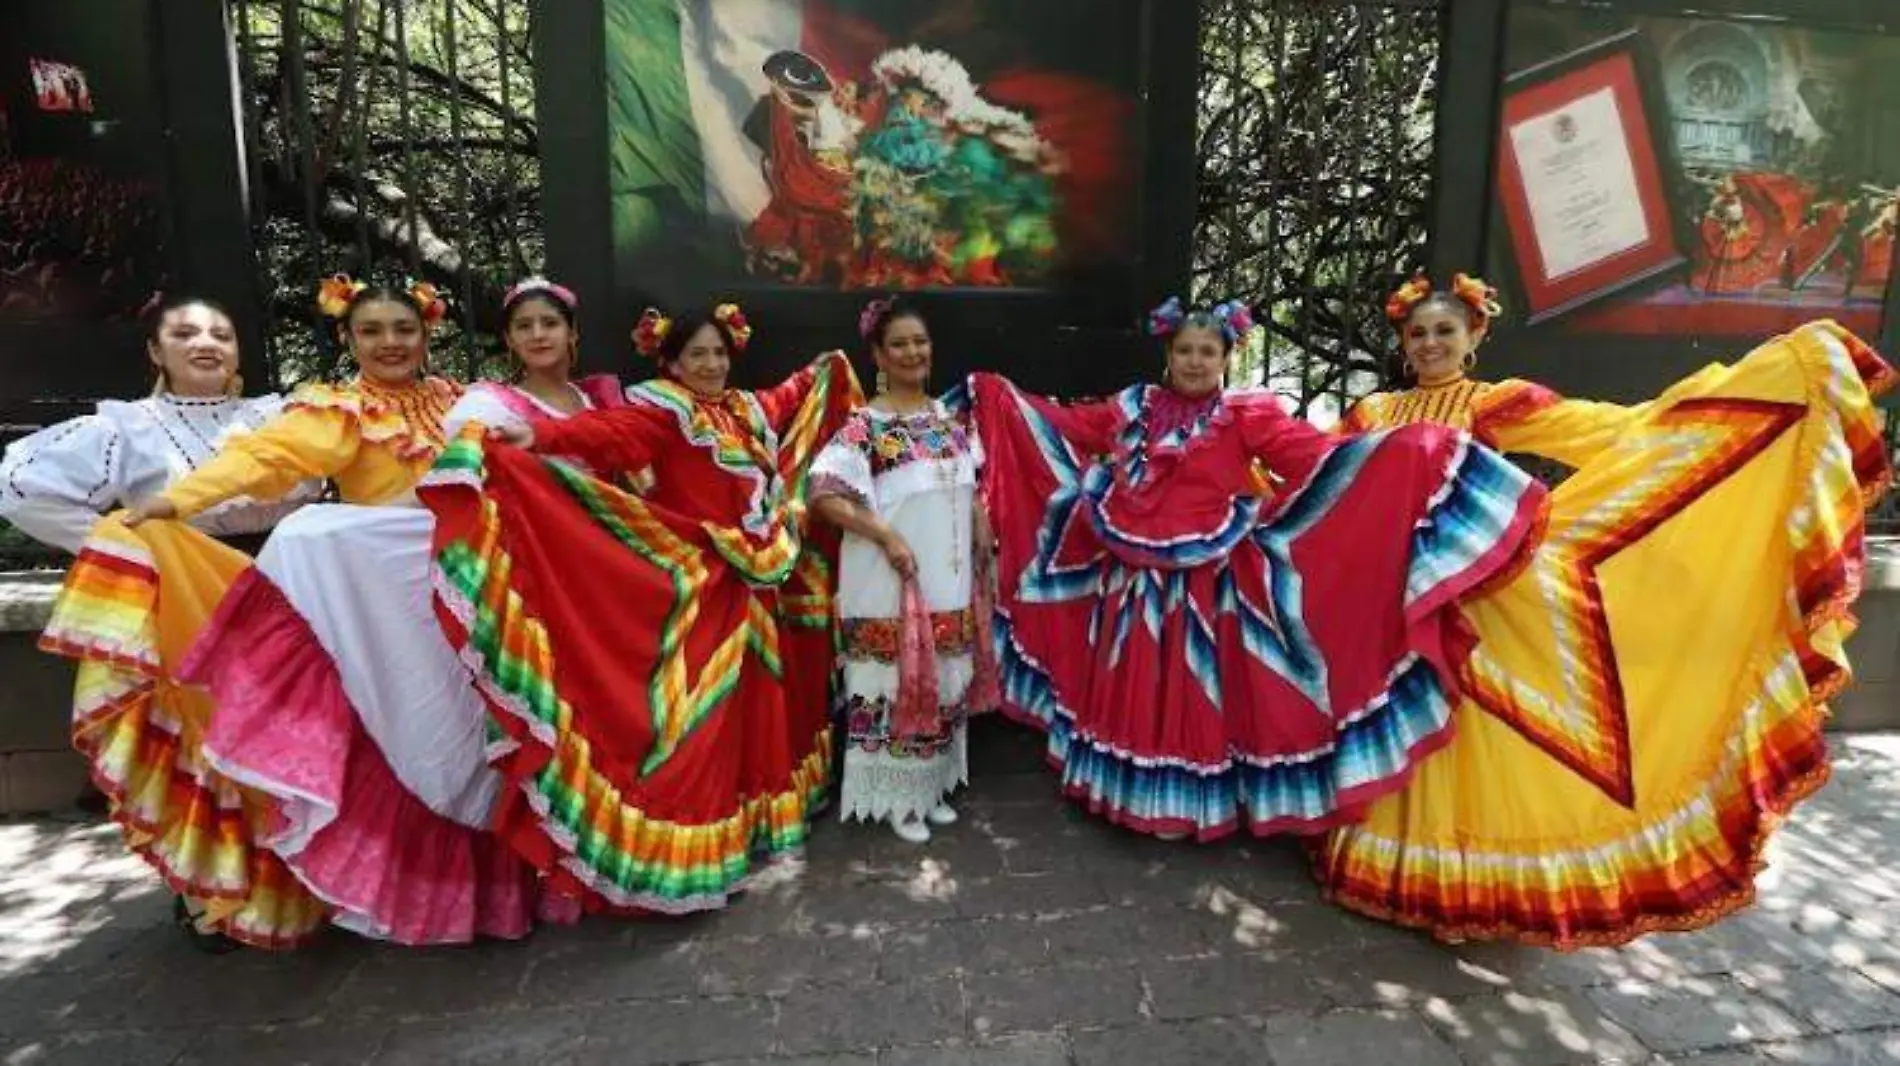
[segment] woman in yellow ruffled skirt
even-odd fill
[[[1316,850],[1316,871],[1329,897],[1352,909],[1451,938],[1501,938],[1565,948],[1619,943],[1652,931],[1697,929],[1751,902],[1767,839],[1780,819],[1828,778],[1823,702],[1851,678],[1845,651],[1864,562],[1863,515],[1891,476],[1871,398],[1893,383],[1893,370],[1859,339],[1832,322],[1811,323],[1761,346],[1732,366],[1711,365],[1637,407],[1574,401],[1522,380],[1486,384],[1465,376],[1497,304],[1486,286],[1461,275],[1448,293],[1416,281],[1396,294],[1386,309],[1399,330],[1415,388],[1367,397],[1341,428],[1363,432],[1425,420],[1451,425],[1502,451],[1554,459],[1575,470],[1552,494],[1545,539],[1524,570],[1465,604],[1480,643],[1464,672],[1456,738],[1403,791],[1376,804],[1362,823],[1334,831]]]

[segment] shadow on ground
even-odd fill
[[[822,825],[802,866],[778,870],[729,911],[682,920],[608,921],[540,930],[529,941],[437,950],[393,949],[337,934],[298,954],[199,955],[167,927],[168,897],[107,825],[65,821],[0,824],[0,1064],[523,1062],[893,1064],[1439,1064],[1900,1062],[1900,812],[1900,737],[1843,741],[1835,781],[1783,832],[1757,908],[1705,932],[1565,955],[1505,945],[1447,946],[1322,905],[1293,842],[1232,841],[1205,847],[1161,843],[1103,826],[1056,799],[1032,736],[987,719],[973,735],[974,780],[960,823],[919,849],[871,827]]]

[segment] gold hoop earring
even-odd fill
[[[1469,352],[1463,357],[1462,362],[1463,368],[1467,373],[1475,369],[1478,364],[1478,359],[1475,350]]]

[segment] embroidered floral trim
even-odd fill
[[[866,752],[900,758],[928,759],[938,757],[948,750],[967,717],[966,709],[959,704],[942,708],[941,723],[938,732],[909,736],[893,735],[892,722],[895,704],[887,697],[866,698],[860,695],[851,695],[842,702],[849,747]]]
[[[839,621],[842,656],[848,659],[873,660],[884,663],[896,663],[902,630],[901,619],[865,618],[846,618]],[[932,613],[930,617],[934,650],[938,656],[972,654],[975,644],[976,626],[973,614],[967,608],[957,611]]]
[[[943,409],[935,408],[913,415],[891,415],[864,409],[854,414],[834,440],[862,453],[870,464],[873,478],[910,463],[928,460],[950,461],[971,452],[971,444],[967,428]]]

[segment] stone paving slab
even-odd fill
[[[1321,904],[1297,847],[1285,841],[1233,841],[1206,847],[1159,843],[1101,825],[1056,799],[1030,736],[988,720],[978,728],[964,820],[919,849],[866,826],[821,825],[802,866],[768,880],[727,912],[681,920],[598,921],[541,930],[524,942],[422,950],[393,949],[338,933],[299,953],[202,956],[168,928],[168,898],[144,865],[121,850],[114,827],[74,818],[0,823],[0,1064],[591,1063],[715,1066],[1213,1066],[1530,1066],[1595,1062],[1640,1065],[1900,1063],[1900,736],[1841,738],[1836,780],[1783,831],[1756,908],[1702,934],[1653,937],[1622,949],[1561,953],[1497,944],[1446,946]]]

